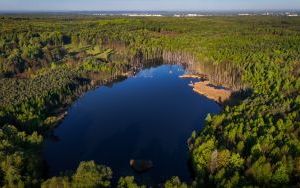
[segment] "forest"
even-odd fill
[[[300,17],[269,16],[174,18],[169,17],[157,18],[137,18],[63,15],[59,16],[49,15],[1,15],[0,20],[0,173],[0,185],[4,187],[110,187],[113,173],[110,168],[91,161],[82,161],[74,172],[62,172],[60,176],[47,179],[45,165],[41,154],[43,142],[52,130],[63,118],[65,109],[77,98],[87,91],[101,84],[108,84],[114,80],[134,74],[143,67],[156,63],[183,63],[195,72],[208,74],[211,80],[217,84],[228,86],[236,91],[247,93],[232,105],[224,105],[223,110],[219,115],[207,115],[204,130],[193,132],[188,142],[191,162],[195,176],[193,182],[181,182],[178,176],[162,183],[162,187],[240,187],[244,186],[273,187],[300,187],[300,21]],[[118,182],[118,187],[146,187],[135,182],[134,177],[122,177]]]

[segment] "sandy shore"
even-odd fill
[[[193,90],[198,93],[203,95],[210,99],[211,99],[219,103],[223,103],[225,101],[229,99],[232,93],[232,91],[230,90],[219,88],[217,88],[213,86],[208,82],[210,81],[205,81],[203,82],[198,82],[194,84],[193,85]]]
[[[193,78],[205,80],[208,80],[208,76],[204,74],[185,74],[178,77],[183,78]]]
[[[222,103],[230,98],[232,93],[232,90],[217,87],[213,85],[207,80],[203,81],[200,81],[189,85],[193,87],[193,91],[205,96],[208,98],[213,100],[219,103]],[[180,76],[180,78],[202,78],[203,80],[203,77],[199,77],[199,75],[193,75],[188,74]]]

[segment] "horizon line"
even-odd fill
[[[152,12],[177,12],[175,11],[181,12],[185,12],[189,11],[194,12],[223,12],[242,11],[300,11],[300,9],[298,8],[292,9],[294,8],[276,9],[265,9],[261,8],[263,9],[208,9],[201,9],[197,10],[189,9],[191,10],[185,9],[176,9],[172,10],[170,9],[164,10],[144,9],[131,9],[109,10],[81,10],[73,9],[75,10],[69,9],[65,9],[49,10],[43,9],[45,10],[1,10],[0,8],[0,12],[10,12],[14,13],[19,12],[46,12],[44,13],[57,12],[97,12],[95,11],[102,12],[143,12],[147,11]]]

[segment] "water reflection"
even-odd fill
[[[218,113],[220,108],[216,103],[208,99],[193,92],[188,85],[194,79],[180,79],[179,75],[183,75],[185,71],[182,66],[174,65],[163,65],[158,67],[145,69],[133,77],[129,78],[124,81],[116,83],[109,87],[103,86],[87,93],[72,105],[68,112],[68,115],[59,127],[54,131],[54,135],[58,137],[58,141],[46,140],[44,154],[49,166],[49,175],[58,175],[60,171],[75,169],[81,160],[95,160],[96,162],[110,166],[113,170],[115,180],[122,176],[135,175],[138,181],[144,183],[160,183],[173,176],[179,176],[182,180],[186,181],[190,180],[190,175],[187,164],[188,159],[186,142],[192,131],[201,129],[203,121],[208,113]],[[147,159],[152,160],[154,164],[154,168],[147,172],[142,174],[137,174],[130,168],[129,159]]]

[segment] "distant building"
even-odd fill
[[[299,15],[297,14],[289,14],[286,16],[293,17],[297,17]]]
[[[241,13],[237,15],[240,16],[248,16],[252,14],[247,13]]]
[[[268,16],[271,14],[268,12],[264,13],[261,15]]]
[[[161,17],[164,15],[158,14],[123,14],[123,16],[136,17]]]

